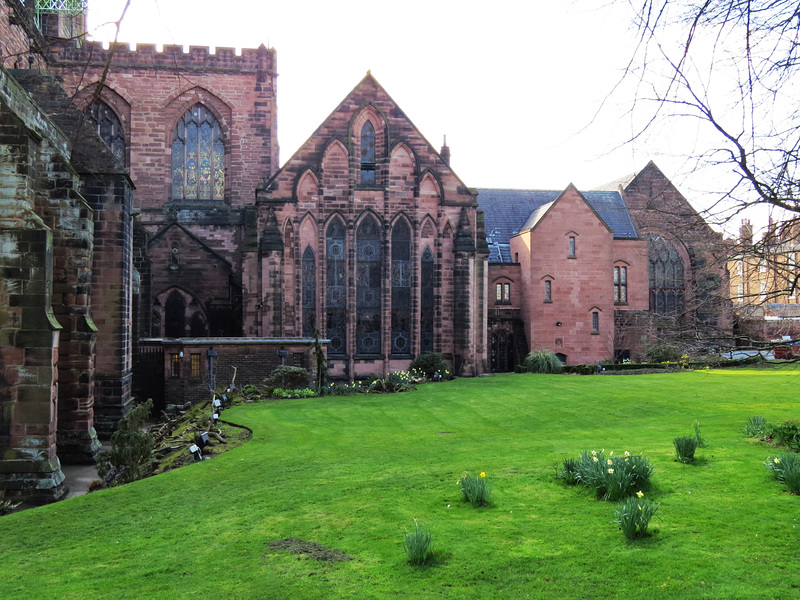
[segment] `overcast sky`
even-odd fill
[[[699,181],[684,156],[691,154],[696,135],[691,129],[669,128],[634,144],[623,144],[636,128],[627,114],[635,94],[630,84],[614,89],[633,54],[636,39],[629,2],[616,0],[483,1],[417,0],[371,2],[344,0],[273,1],[233,0],[133,0],[120,30],[120,41],[255,48],[262,44],[276,48],[278,69],[278,134],[283,164],[369,70],[434,147],[440,148],[445,134],[452,154],[451,166],[469,187],[563,189],[570,183],[587,190],[641,169],[652,159],[700,209],[703,203],[698,190],[714,189],[714,181]],[[89,29],[94,39],[113,40],[114,30],[101,24],[118,20],[126,0],[89,0]]]

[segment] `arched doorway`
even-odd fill
[[[491,366],[492,372],[509,372],[513,371],[515,363],[514,358],[514,338],[513,334],[505,330],[499,330],[491,334]]]

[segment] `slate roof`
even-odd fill
[[[513,263],[510,251],[510,238],[513,234],[530,229],[541,219],[563,190],[478,189],[478,208],[484,212],[484,226],[490,250],[489,263]],[[626,239],[637,239],[638,235],[622,196],[616,191],[588,191],[582,193],[590,205],[611,230],[615,238]]]

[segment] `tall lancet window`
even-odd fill
[[[411,330],[411,242],[410,230],[405,220],[401,220],[393,227],[391,249],[391,300],[391,354],[409,354],[411,350],[410,340]]]
[[[316,303],[316,267],[315,254],[310,245],[305,248],[302,258],[302,335],[305,337],[311,337],[317,325],[315,321]]]
[[[126,165],[126,151],[125,134],[120,121],[116,114],[108,105],[100,101],[91,104],[88,110],[88,115],[92,123],[98,134],[103,140],[111,151],[117,161],[124,166]]]
[[[379,224],[373,216],[368,216],[360,224],[357,231],[356,300],[356,311],[357,353],[364,355],[373,355],[381,353],[381,236]]]
[[[225,148],[221,130],[219,124],[211,111],[201,104],[197,104],[187,111],[179,121],[173,134],[172,151],[172,200],[224,200],[225,184]]]
[[[376,179],[375,175],[376,167],[375,136],[375,131],[371,122],[367,121],[363,126],[361,132],[361,178],[361,184],[366,185],[375,185]]]
[[[421,263],[421,274],[420,290],[421,294],[420,307],[420,336],[421,340],[420,353],[433,352],[434,344],[434,279],[435,267],[433,253],[429,247],[426,247],[422,254]]]
[[[330,341],[327,352],[332,355],[342,355],[346,353],[346,310],[347,290],[345,229],[343,223],[337,218],[332,221],[328,227],[326,238],[326,330],[325,335]]]

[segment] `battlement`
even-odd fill
[[[241,55],[237,55],[234,48],[226,47],[216,47],[214,52],[207,46],[190,46],[187,53],[182,45],[164,45],[160,52],[154,44],[137,44],[134,50],[129,44],[119,43],[106,49],[101,42],[85,42],[78,47],[71,41],[55,42],[50,49],[55,60],[62,65],[78,64],[82,65],[105,66],[113,49],[112,64],[118,67],[129,68],[199,70],[237,72],[247,72],[276,73],[276,51],[263,45],[256,49],[242,49]]]

